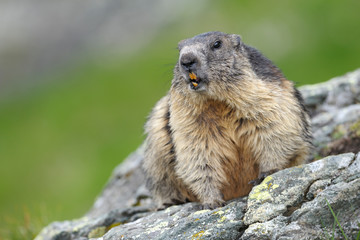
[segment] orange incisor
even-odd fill
[[[193,80],[197,80],[197,77],[195,73],[191,72],[189,74],[190,79]],[[192,85],[195,87],[199,86],[198,85],[198,83],[194,82],[192,82]]]
[[[190,71],[189,76],[191,80],[196,80],[197,78],[196,74],[192,72],[191,73]]]

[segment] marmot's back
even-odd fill
[[[255,49],[244,44],[238,35],[231,35],[218,32],[210,32],[179,42],[180,56],[174,70],[174,76],[169,94],[158,102],[152,112],[146,125],[147,136],[144,167],[147,177],[147,185],[160,205],[168,205],[190,201],[200,201],[206,207],[213,208],[222,205],[224,201],[248,194],[252,187],[248,181],[259,179],[277,170],[303,163],[307,160],[311,144],[311,137],[309,119],[300,94],[273,63]]]

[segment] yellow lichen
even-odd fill
[[[194,212],[194,215],[202,214],[210,211],[209,209],[203,209],[205,210],[201,210]]]
[[[218,221],[218,223],[221,223],[225,221],[226,220],[228,219],[224,216],[222,216]]]
[[[211,214],[214,214],[223,215],[225,212],[221,210],[217,211],[216,211]]]
[[[89,218],[87,217],[83,217],[78,219],[79,223],[71,230],[75,231],[73,232],[78,231],[87,225],[90,224]]]
[[[168,222],[162,222],[160,223],[154,227],[152,228],[148,228],[146,231],[148,234],[152,232],[158,231],[162,229],[163,229],[163,228],[168,226]]]
[[[105,226],[101,226],[101,227],[96,228],[90,231],[89,235],[88,233],[88,238],[98,238],[103,236],[106,232],[106,228]]]
[[[194,240],[198,240],[203,239],[205,238],[202,238],[205,232],[204,230],[201,231],[193,235],[191,239]]]
[[[269,176],[265,178],[262,183],[257,186],[255,186],[249,196],[250,199],[254,199],[264,201],[271,199],[270,190],[272,190],[277,188],[280,186],[277,184],[273,184],[275,183],[269,182],[274,179],[270,176]]]

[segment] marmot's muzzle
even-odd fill
[[[190,52],[191,53],[186,53],[181,56],[180,61],[181,67],[187,72],[191,73],[195,71],[198,66],[197,66],[199,62],[197,57],[192,53]]]

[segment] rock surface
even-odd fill
[[[314,159],[321,159],[308,164],[283,170],[269,176],[259,185],[253,188],[249,196],[229,201],[226,206],[213,210],[198,210],[199,203],[191,203],[173,206],[161,211],[154,211],[154,205],[143,183],[144,179],[140,166],[143,156],[143,148],[141,147],[120,165],[115,170],[108,183],[90,211],[82,218],[70,221],[54,222],[41,231],[35,240],[48,239],[103,239],[107,240],[114,239],[316,239],[343,238],[342,230],[349,239],[355,239],[360,230],[360,86],[360,69],[344,76],[332,79],[327,82],[300,88],[306,103],[311,112],[314,136]],[[336,215],[341,227],[335,222],[332,212]]]

